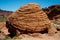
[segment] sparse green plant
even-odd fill
[[[4,40],[11,40],[11,37],[7,36],[6,35]]]
[[[23,38],[19,37],[16,36],[12,38],[8,36],[6,36],[4,40],[21,40]]]
[[[60,22],[53,21],[55,22],[52,23],[59,25],[60,25]]]
[[[0,18],[0,22],[2,22],[6,21],[7,18],[5,16],[1,16]]]

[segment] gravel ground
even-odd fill
[[[60,32],[56,33],[56,34],[52,36],[48,36],[48,34],[41,34],[41,36],[39,37],[27,37],[20,39],[23,40],[60,40]]]

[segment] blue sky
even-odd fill
[[[15,11],[22,6],[29,3],[37,3],[38,4],[43,8],[47,7],[51,5],[58,4],[60,5],[60,0],[0,0],[0,9],[11,11]]]

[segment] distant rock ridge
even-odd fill
[[[50,20],[60,19],[60,5],[53,5],[51,6],[47,7],[49,8],[43,8],[43,12],[44,10],[48,16]]]
[[[8,16],[14,11],[8,11],[0,9],[0,16]]]

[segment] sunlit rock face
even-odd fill
[[[45,30],[49,31],[47,32],[50,33],[55,33],[56,31],[57,30],[53,27],[52,26],[50,23],[51,23],[47,16],[40,6],[37,4],[32,3],[30,4],[25,5],[20,8],[15,12],[13,13],[7,18],[6,25],[9,30],[9,32],[13,34],[24,33],[37,33],[38,32],[39,33]],[[47,30],[47,29],[48,29],[49,30]]]

